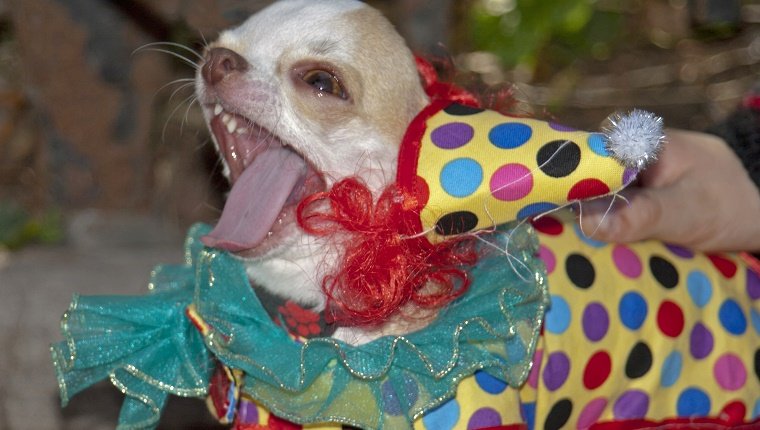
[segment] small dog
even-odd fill
[[[325,305],[318,281],[331,268],[322,245],[296,226],[294,213],[296,205],[306,195],[329,188],[337,180],[359,174],[376,193],[394,179],[398,147],[408,123],[427,103],[411,53],[389,23],[376,11],[358,2],[350,0],[323,1],[295,0],[277,3],[251,18],[238,28],[223,33],[208,48],[205,61],[197,77],[197,94],[233,188],[218,226],[205,240],[206,244],[234,252],[246,259],[252,278],[256,284],[274,293],[317,308]]]

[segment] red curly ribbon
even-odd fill
[[[421,209],[409,204],[415,200],[405,198],[395,184],[385,189],[375,204],[370,190],[356,178],[346,178],[335,184],[331,190],[309,196],[300,203],[297,210],[298,223],[305,232],[317,236],[328,237],[343,249],[338,270],[324,277],[322,287],[327,299],[327,307],[335,321],[347,325],[374,325],[384,322],[406,304],[411,303],[424,308],[433,309],[443,306],[463,294],[470,284],[464,267],[474,264],[477,258],[470,238],[460,237],[435,246],[418,233],[407,212]]]

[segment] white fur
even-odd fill
[[[420,85],[411,55],[401,39],[376,12],[360,15],[366,22],[356,25],[356,13],[369,10],[368,6],[353,0],[285,0],[268,7],[237,28],[223,32],[211,46],[231,49],[246,59],[251,66],[244,79],[222,85],[212,93],[198,74],[197,91],[207,119],[213,117],[213,103],[221,102],[225,109],[249,118],[270,131],[299,152],[318,170],[324,173],[329,186],[337,180],[352,175],[360,175],[373,191],[377,191],[395,178],[397,150],[406,125],[428,101]],[[321,241],[304,233],[294,225],[281,244],[261,255],[246,259],[249,275],[255,283],[281,296],[321,309],[325,305],[320,285],[322,278],[335,268],[337,251]],[[305,60],[329,64],[341,70],[351,98],[348,104],[326,99],[324,109],[319,108],[321,101],[303,93],[291,80],[291,71]]]

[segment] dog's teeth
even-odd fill
[[[235,131],[236,134],[241,135],[249,133],[249,129],[245,128],[240,128]]]
[[[227,124],[232,118],[230,114],[225,113],[222,117],[222,119],[223,123]]]
[[[216,104],[214,110],[214,116],[216,116],[220,115],[223,111],[223,109],[221,105],[220,104]]]
[[[231,135],[237,128],[237,123],[236,119],[232,118],[227,124],[227,130]]]

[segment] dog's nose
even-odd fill
[[[213,85],[218,83],[228,76],[234,73],[241,73],[246,71],[249,67],[249,63],[239,54],[227,48],[212,48],[207,53],[201,72],[204,79],[208,84]]]

